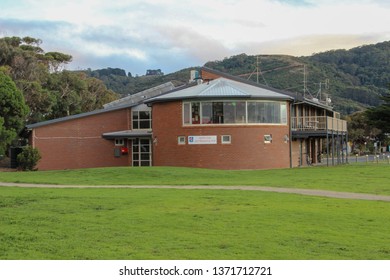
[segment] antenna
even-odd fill
[[[307,88],[307,81],[306,70],[306,66],[304,63],[303,67],[304,65],[304,72],[303,77],[304,75],[303,80],[303,96],[305,99],[305,95]]]
[[[256,66],[257,74],[256,72],[257,76],[257,83],[259,83],[259,56],[256,56]]]
[[[265,84],[265,85],[269,86],[262,73],[260,67],[259,57],[257,54],[256,59],[256,65],[254,70],[250,75],[247,80],[249,80],[254,73],[256,72],[256,81],[258,85],[259,83],[259,74],[261,75]]]

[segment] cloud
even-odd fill
[[[204,64],[209,60],[218,60],[238,53],[259,54],[290,54],[299,56],[337,48],[349,48],[364,44],[390,40],[390,6],[388,0],[256,0],[243,0],[239,1],[227,0],[205,0],[189,1],[167,0],[125,0],[117,1],[95,0],[70,0],[61,2],[49,0],[2,0],[0,4],[0,36],[28,36],[42,39],[44,51],[58,51],[73,55],[73,61],[69,68],[92,68],[119,67],[136,74],[144,74],[147,69],[159,68],[167,73],[191,66]]]
[[[373,44],[379,42],[384,34],[357,35],[345,34],[330,34],[326,35],[307,35],[288,39],[271,41],[246,43],[245,45],[241,45],[237,47],[237,53],[245,51],[248,54],[273,54],[299,56],[308,56],[313,54],[330,50],[341,49],[347,49],[366,44]]]

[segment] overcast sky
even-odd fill
[[[0,0],[0,37],[12,36],[40,38],[43,42],[42,47],[46,52],[57,51],[72,55],[74,59],[67,69],[82,69],[121,68],[133,74],[144,75],[147,69],[161,69],[165,74],[193,66],[201,66],[209,60],[218,60],[241,53],[252,54],[285,54],[299,56],[340,48],[347,49],[361,45],[375,43],[390,40],[390,0],[216,0],[199,0],[193,1],[177,0]]]

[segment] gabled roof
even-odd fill
[[[36,123],[32,124],[26,126],[27,129],[31,129],[48,125],[63,122],[81,118],[95,115],[109,112],[117,110],[123,109],[134,106],[136,105],[123,105],[121,106],[104,109],[100,109],[89,112],[73,115],[54,119],[46,121]]]
[[[157,96],[174,89],[174,85],[170,82],[151,88],[135,94],[125,97],[103,105],[104,108],[84,113],[68,116],[51,120],[36,123],[32,124],[26,126],[27,129],[31,129],[52,124],[81,118],[113,111],[134,107],[141,104],[145,103],[146,100],[151,98]]]
[[[162,102],[174,100],[216,98],[239,98],[277,100],[292,100],[292,97],[267,88],[260,87],[226,78],[217,78],[217,79],[194,85],[194,86],[178,90],[150,99],[146,103]]]
[[[173,83],[172,82],[168,82],[163,84],[162,84],[152,88],[142,91],[138,93],[127,96],[109,103],[108,103],[102,106],[105,108],[109,108],[116,107],[118,106],[127,104],[128,105],[140,104],[144,102],[144,100],[149,99],[167,92],[173,90],[175,87]]]

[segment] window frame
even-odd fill
[[[124,146],[125,145],[124,140],[123,138],[115,138],[115,146]]]
[[[288,125],[288,101],[260,100],[206,100],[204,101],[182,101],[182,122],[183,126],[207,126],[214,125],[223,126],[252,125],[277,125],[284,126]],[[214,104],[221,103],[223,108],[232,105],[228,103],[240,103],[238,102],[245,103],[245,116],[242,115],[242,109],[239,116],[236,111],[236,114],[234,118],[235,122],[224,123],[216,122],[203,123],[203,121],[209,118],[214,118],[214,112],[208,112],[207,116],[203,116],[203,106],[210,106],[213,111]],[[268,120],[261,122],[250,122],[249,109],[249,105],[261,106],[263,107],[262,112],[266,119],[268,114],[270,120]],[[256,112],[260,112],[260,107],[255,107]],[[236,117],[241,117],[242,121],[241,122],[237,121]],[[275,120],[279,120],[279,122],[274,122]],[[276,114],[271,112],[277,112],[277,116]],[[259,114],[258,118],[262,116]],[[193,120],[195,115],[195,121]],[[195,105],[193,109],[193,104]]]
[[[232,138],[231,135],[221,135],[221,144],[231,144],[232,142],[231,143]],[[224,137],[228,137],[228,140],[224,140]]]
[[[268,134],[264,135],[264,143],[267,144],[271,144],[273,139],[272,136],[272,134]]]
[[[186,137],[184,136],[178,136],[178,145],[185,145],[186,143]]]
[[[152,112],[148,110],[135,110],[137,111],[132,111],[132,130],[151,130],[152,128]],[[141,120],[141,114],[143,113],[147,113],[149,117],[150,118],[142,118]],[[145,123],[148,122],[148,127],[146,128],[141,128],[141,123]],[[135,122],[137,125],[137,127],[135,127]],[[136,113],[136,117],[135,119],[135,115]]]

